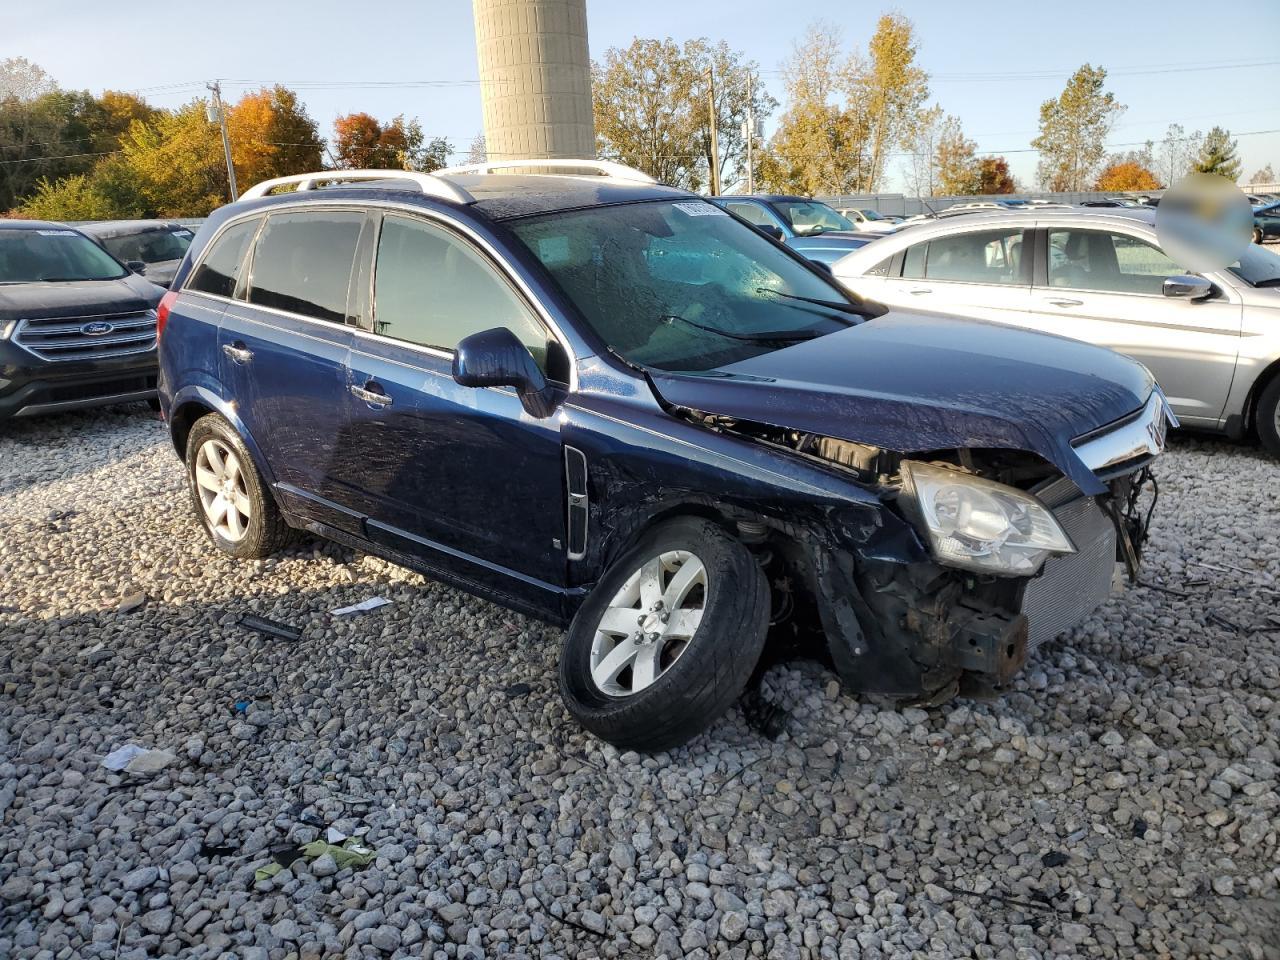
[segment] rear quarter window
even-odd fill
[[[186,285],[186,289],[229,298],[233,296],[246,250],[261,221],[258,217],[231,225],[218,236]]]

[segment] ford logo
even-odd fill
[[[95,337],[107,335],[115,329],[113,324],[103,321],[94,321],[80,326],[80,332],[87,336]]]

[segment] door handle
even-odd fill
[[[351,394],[372,406],[383,407],[392,405],[393,401],[391,397],[380,390],[367,389],[369,385],[377,386],[372,380],[365,387],[361,387],[353,385],[349,387]]]
[[[241,341],[222,345],[222,350],[227,357],[237,364],[244,364],[249,362],[253,356],[253,352],[245,347]]]
[[[1048,302],[1053,305],[1061,307],[1072,307],[1082,305],[1083,301],[1077,299],[1063,298],[1049,298]]]
[[[913,288],[908,292],[912,295],[924,295],[933,293],[931,288]]]

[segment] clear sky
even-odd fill
[[[65,88],[137,90],[158,106],[174,106],[203,93],[203,81],[222,77],[229,97],[262,83],[281,82],[295,86],[326,137],[336,116],[359,109],[386,119],[400,113],[419,117],[429,135],[445,135],[463,152],[482,127],[470,0],[384,0],[380,2],[302,0],[132,0],[114,5],[87,0],[0,0],[0,57],[24,56],[42,65]],[[1242,0],[1217,7],[1202,0],[1019,2],[993,5],[979,0],[904,0],[896,5],[918,28],[920,64],[932,75],[931,93],[945,110],[958,116],[981,151],[1005,152],[1016,175],[1030,186],[1036,162],[1027,145],[1036,133],[1039,103],[1059,93],[1069,73],[1087,61],[1109,69],[1109,88],[1127,108],[1110,137],[1115,144],[1161,138],[1170,122],[1201,131],[1218,122],[1236,134],[1280,129],[1280,1]],[[858,0],[645,0],[587,0],[592,57],[638,36],[724,39],[759,63],[776,98],[783,100],[778,70],[810,21],[823,18],[840,26],[847,46],[865,47],[879,14],[895,6]],[[1280,174],[1280,132],[1238,138],[1247,177],[1266,162]]]

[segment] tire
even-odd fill
[[[210,413],[196,421],[188,435],[185,459],[193,507],[207,534],[219,550],[240,559],[262,559],[275,553],[290,542],[292,534],[242,440],[230,423],[218,414]]]
[[[591,733],[621,748],[653,753],[681,745],[707,728],[739,699],[763,650],[770,617],[770,592],[763,572],[748,549],[713,523],[697,518],[680,518],[652,528],[605,572],[574,618],[562,649],[559,672],[561,693],[569,713]],[[628,630],[632,601],[636,615],[636,631],[647,639],[599,628],[606,617]],[[676,609],[649,613],[658,590]]]
[[[1252,238],[1254,244],[1261,245],[1264,243],[1264,236],[1261,228],[1255,227],[1253,231]]]
[[[1260,394],[1255,414],[1256,431],[1262,446],[1274,457],[1280,458],[1280,374],[1273,377]]]

